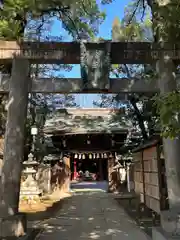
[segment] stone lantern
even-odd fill
[[[32,153],[31,152],[28,156],[28,161],[23,162],[23,164],[25,167],[25,169],[23,171],[23,175],[25,176],[26,180],[21,183],[20,198],[21,200],[25,200],[29,203],[33,203],[38,201],[40,200],[39,196],[43,192],[39,189],[38,184],[35,178],[36,172],[37,172],[35,168],[38,164],[38,162],[33,159],[34,157]]]

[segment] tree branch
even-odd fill
[[[152,11],[153,4],[153,0],[146,0],[148,5],[151,9]],[[145,0],[142,1],[145,2]],[[145,4],[144,3],[144,5],[145,5]]]
[[[132,96],[130,98],[130,102],[134,109],[139,125],[139,126],[141,130],[142,135],[144,140],[147,140],[148,138],[148,136],[145,128],[144,121],[140,112],[137,106],[135,98]]]
[[[141,1],[142,0],[138,0],[137,2],[134,10],[126,26],[130,25],[132,20],[133,20],[134,17],[138,8]]]

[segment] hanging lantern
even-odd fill
[[[76,160],[78,158],[78,154],[75,154],[74,157]]]
[[[99,153],[97,153],[96,157],[99,158]]]
[[[62,141],[63,147],[66,147],[66,140],[64,140]]]
[[[162,150],[161,152],[160,157],[162,159],[164,159],[164,155]]]
[[[90,145],[91,143],[91,142],[89,138],[89,137],[88,135],[87,144]]]
[[[115,142],[112,138],[111,142],[111,146],[114,147],[115,146]]]
[[[84,90],[93,89],[101,89],[101,90],[110,88],[109,87],[109,75],[111,63],[110,55],[111,51],[111,42],[109,41],[98,42],[90,43],[90,44],[85,41],[81,41],[80,46],[80,57],[81,75],[82,81],[83,79],[83,84]]]
[[[96,159],[96,155],[97,154],[93,153],[93,158]]]
[[[109,156],[111,159],[113,156],[111,152]]]
[[[79,154],[79,159],[81,159],[81,154]]]
[[[92,159],[93,155],[92,157],[92,154],[89,154],[89,159]]]
[[[107,154],[105,152],[104,154],[104,158],[107,158]]]
[[[86,159],[86,155],[84,153],[82,156],[82,159]]]

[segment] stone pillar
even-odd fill
[[[165,161],[167,182],[168,192],[169,204],[170,208],[176,207],[178,204],[180,208],[180,169],[179,165],[180,147],[180,139],[179,137],[175,139],[165,138],[163,138],[163,145]],[[170,58],[166,59],[162,58],[164,59],[159,60],[157,64],[157,70],[159,74],[159,87],[161,95],[166,94],[176,90],[176,81],[174,71],[175,73],[175,68],[173,62]]]
[[[180,215],[180,162],[179,158],[180,154],[180,138],[178,137],[175,139],[167,138],[163,138],[163,144],[165,163],[166,169],[167,185],[168,191],[169,207],[170,207],[169,211],[162,211],[160,215],[161,215],[161,228],[153,228],[152,235],[153,239],[172,239],[171,237],[175,236],[175,235],[180,237],[180,227],[179,223]],[[161,95],[167,94],[176,90],[177,89],[176,84],[176,80],[175,69],[174,64],[170,56],[165,58],[162,55],[160,59],[157,63],[157,70],[159,77],[159,87]]]
[[[22,165],[24,154],[24,137],[26,117],[27,113],[28,95],[28,86],[29,64],[28,60],[22,59],[14,59],[13,61],[12,74],[9,85],[9,97],[6,128],[4,147],[4,156],[2,170],[2,174],[0,190],[0,221],[1,227],[0,232],[0,236],[7,235],[11,235],[18,236],[23,234],[23,222],[17,217],[18,213],[19,200],[20,184]],[[10,231],[5,233],[4,231],[8,230],[8,225]],[[8,223],[5,220],[7,219]]]

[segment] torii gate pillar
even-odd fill
[[[179,165],[180,147],[180,137],[176,138],[177,139],[173,139],[169,138],[163,138],[163,143],[164,155],[166,170],[166,175],[168,191],[169,210],[161,211],[160,215],[161,221],[161,228],[152,227],[152,239],[156,240],[157,239],[170,239],[179,238],[180,236],[179,214],[180,210],[180,169]],[[173,61],[170,57],[166,58],[162,57],[157,63],[156,68],[157,66],[157,72],[159,75],[159,87],[161,95],[170,93],[177,90],[175,75],[174,73],[175,71],[175,67]]]
[[[28,86],[29,64],[28,60],[16,58],[13,59],[12,74],[10,81],[9,90],[9,98],[6,127],[4,147],[4,157],[3,162],[1,182],[0,189],[0,195],[1,199],[0,204],[0,237],[7,236],[19,236],[24,234],[24,223],[22,215],[18,214],[20,184],[22,165],[23,160],[24,156],[24,138],[26,118],[27,113],[28,97]]]

